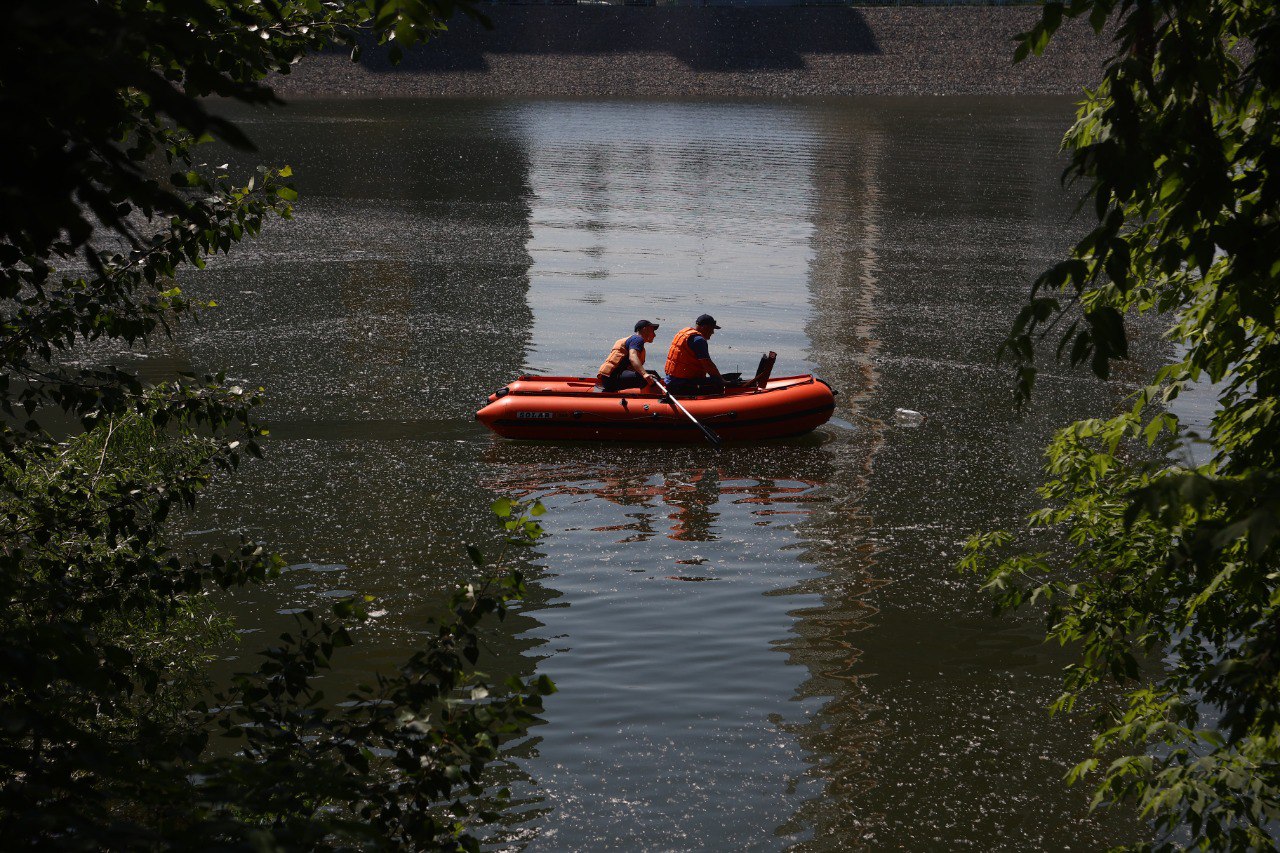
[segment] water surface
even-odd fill
[[[1074,202],[1057,189],[1057,141],[1072,112],[1068,100],[872,99],[825,102],[316,101],[242,118],[268,163],[293,165],[302,195],[296,216],[183,284],[222,305],[157,361],[218,368],[268,389],[269,457],[213,491],[198,529],[244,532],[281,550],[296,568],[269,589],[242,594],[234,606],[247,636],[240,655],[289,622],[289,612],[349,589],[378,597],[378,618],[331,678],[337,684],[405,657],[445,588],[468,574],[463,542],[497,548],[488,505],[498,495],[541,496],[549,536],[522,559],[532,578],[529,601],[490,641],[502,673],[547,673],[561,687],[508,769],[523,806],[504,838],[528,849],[1091,849],[1142,835],[1132,816],[1089,816],[1087,791],[1065,788],[1062,775],[1089,747],[1085,721],[1047,720],[1042,707],[1055,695],[1063,653],[1042,645],[1035,615],[994,621],[975,581],[954,572],[961,544],[974,528],[1020,524],[1039,478],[1040,451],[1054,423],[1110,410],[1126,390],[1050,371],[1036,409],[1021,422],[1008,412],[1010,375],[991,356],[1030,280],[1085,226],[1069,221]],[[639,317],[662,324],[649,363],[660,363],[672,334],[705,310],[720,321],[712,352],[723,370],[750,370],[763,350],[779,352],[777,373],[816,372],[840,390],[834,422],[811,436],[753,447],[521,444],[493,438],[471,418],[488,393],[521,372],[589,374]],[[895,425],[897,407],[929,415],[919,429]],[[1141,364],[1160,357],[1155,345],[1139,348]]]

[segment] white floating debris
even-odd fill
[[[928,417],[924,414],[914,410],[899,408],[895,410],[895,420],[898,426],[907,427],[917,427],[923,424]]]

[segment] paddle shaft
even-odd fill
[[[651,378],[665,393],[667,397],[675,407],[679,409],[703,434],[712,445],[714,447],[718,449],[722,446],[722,440],[709,428],[700,422],[676,399],[662,382],[655,376],[651,374]]]

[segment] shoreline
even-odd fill
[[[454,17],[449,30],[428,45],[409,51],[399,66],[391,66],[382,47],[370,46],[357,64],[337,50],[307,57],[291,74],[274,76],[271,83],[283,98],[350,97],[403,98],[631,98],[760,99],[922,95],[1079,95],[1084,87],[1096,85],[1112,45],[1080,22],[1066,23],[1044,54],[1013,66],[1014,35],[1029,28],[1040,14],[1037,6],[886,7],[725,7],[483,6],[495,28],[487,31],[469,18]]]

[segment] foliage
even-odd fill
[[[1048,602],[1049,636],[1080,648],[1055,708],[1066,709],[1102,681],[1124,685],[1126,704],[1107,710],[1094,753],[1071,776],[1096,780],[1095,806],[1135,801],[1154,824],[1160,849],[1182,845],[1244,849],[1275,846],[1280,810],[1280,578],[1276,547],[1280,502],[1279,435],[1280,343],[1280,7],[1262,0],[1173,0],[1163,3],[1074,0],[1045,5],[1040,21],[1022,38],[1017,57],[1040,53],[1065,19],[1086,17],[1096,31],[1114,34],[1116,49],[1098,89],[1088,92],[1064,141],[1071,160],[1063,178],[1086,185],[1084,203],[1098,223],[1063,260],[1041,275],[1001,351],[1018,365],[1017,399],[1024,403],[1034,388],[1036,344],[1053,334],[1058,353],[1106,378],[1114,361],[1128,357],[1126,317],[1149,311],[1166,320],[1174,357],[1135,398],[1132,409],[1110,420],[1080,422],[1060,432],[1048,449],[1047,507],[1032,516],[1032,528],[1064,535],[1068,548],[1033,554],[1006,533],[979,534],[971,542],[966,568],[985,573],[1002,609],[1038,600]],[[1181,425],[1164,407],[1195,382],[1218,393],[1205,465],[1177,461]],[[1157,465],[1140,449],[1144,439],[1167,454]]]
[[[350,710],[336,714],[323,706],[324,696],[311,682],[336,650],[352,643],[345,628],[317,621],[312,613],[301,614],[298,634],[281,636],[282,645],[264,651],[266,661],[257,672],[238,676],[231,690],[217,697],[219,708],[206,714],[227,737],[243,745],[235,756],[204,763],[191,803],[171,840],[181,845],[209,843],[209,831],[222,832],[219,843],[264,837],[286,848],[370,846],[415,849],[477,846],[467,833],[469,819],[493,819],[461,797],[482,795],[484,768],[497,757],[500,741],[525,730],[541,707],[539,697],[555,690],[544,675],[527,684],[512,678],[500,694],[474,667],[480,656],[479,623],[491,613],[503,618],[509,602],[525,593],[520,573],[513,572],[459,589],[449,600],[449,617],[439,622],[424,649],[414,654],[394,675],[380,675],[345,698]],[[508,519],[508,543],[525,544],[542,534],[532,516],[542,513],[541,503],[518,504],[503,500],[495,504],[495,513]],[[354,601],[338,606],[337,615],[347,620],[359,615]],[[468,549],[479,570],[489,566],[473,546]],[[202,814],[200,825],[189,823],[192,814]],[[496,802],[504,802],[508,792],[500,791]]]
[[[188,708],[204,688],[203,668],[211,659],[211,647],[230,640],[230,623],[199,596],[158,597],[154,608],[116,608],[97,603],[104,589],[132,582],[127,576],[130,549],[112,547],[86,530],[79,539],[59,539],[42,557],[27,560],[22,575],[9,585],[11,606],[0,617],[8,647],[16,657],[21,647],[20,637],[42,628],[48,621],[51,602],[60,611],[93,621],[101,643],[111,647],[127,646],[136,661],[134,669],[156,685],[153,691],[139,691],[122,698],[112,723],[117,729],[134,731],[173,717],[184,705]],[[207,463],[217,444],[207,438],[167,432],[136,413],[128,413],[107,423],[104,428],[85,432],[65,442],[59,455],[31,463],[25,469],[0,461],[7,488],[0,512],[18,525],[34,529],[41,524],[34,515],[47,510],[48,496],[66,488],[75,488],[87,516],[101,515],[122,490],[163,484]],[[73,661],[73,654],[64,648],[58,652]],[[73,580],[66,568],[71,565],[77,573]],[[0,702],[0,713],[13,709]],[[92,583],[83,582],[93,571]]]
[[[290,169],[266,170],[242,183],[197,162],[197,144],[212,137],[250,148],[237,127],[209,113],[205,95],[273,104],[267,73],[285,73],[303,54],[332,42],[394,41],[392,52],[430,37],[455,10],[470,11],[468,0],[15,0],[0,5],[0,103],[7,121],[0,143],[0,499],[0,829],[11,844],[70,849],[181,847],[472,847],[473,796],[501,740],[525,726],[552,685],[542,679],[493,689],[475,669],[482,617],[502,613],[523,588],[520,578],[471,554],[479,568],[500,576],[458,592],[448,617],[400,670],[358,690],[340,710],[330,707],[313,682],[360,616],[356,602],[340,602],[331,620],[304,613],[298,632],[283,636],[256,672],[239,676],[212,708],[198,705],[205,648],[227,629],[208,607],[206,591],[267,580],[281,563],[255,542],[205,555],[173,549],[165,537],[170,514],[191,506],[214,475],[260,453],[261,428],[251,416],[259,396],[216,376],[182,376],[152,387],[102,355],[145,343],[197,310],[172,281],[178,272],[257,233],[267,216],[291,214]],[[500,508],[513,539],[525,541],[541,533],[531,516],[541,507],[506,504]],[[234,751],[210,748],[213,730],[233,739]]]

